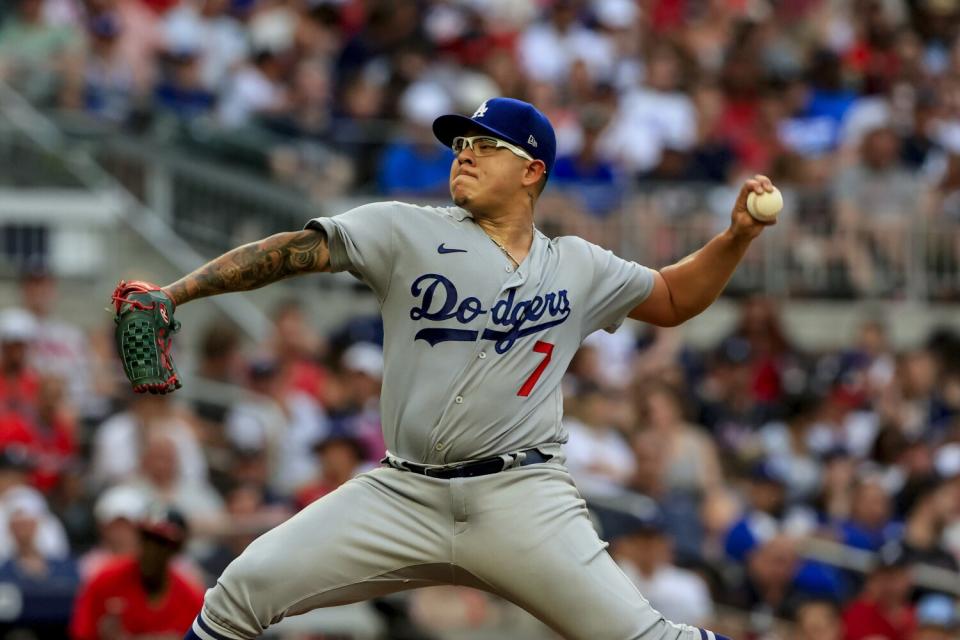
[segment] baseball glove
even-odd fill
[[[175,305],[172,299],[156,285],[141,281],[128,282],[121,280],[113,292],[112,299],[116,312],[115,321],[116,325],[115,336],[125,373],[137,393],[167,394],[183,386],[170,354],[173,334],[179,330],[180,324],[173,316]]]

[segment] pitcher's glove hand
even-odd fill
[[[156,285],[141,281],[128,282],[121,280],[113,292],[112,299],[116,312],[115,321],[116,325],[115,336],[125,373],[137,393],[167,394],[182,386],[170,353],[173,334],[179,330],[181,324],[173,318],[175,305],[172,299]]]

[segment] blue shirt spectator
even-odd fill
[[[385,194],[441,194],[447,190],[451,166],[454,158],[452,151],[439,146],[425,147],[409,141],[399,141],[388,146],[384,151],[379,172],[378,181],[381,192]]]

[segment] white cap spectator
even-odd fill
[[[296,13],[283,6],[277,5],[270,9],[256,14],[249,24],[249,36],[253,50],[264,50],[276,53],[280,53],[288,50],[293,46],[297,19]]]
[[[12,516],[18,512],[29,514],[38,521],[36,544],[37,550],[47,558],[65,558],[69,553],[69,546],[65,530],[59,520],[50,512],[45,499],[41,493],[32,487],[22,485],[7,489],[0,498],[0,558],[7,558],[14,551],[14,542],[10,533],[8,524]]]
[[[116,486],[104,491],[98,499],[94,508],[94,514],[97,522],[102,525],[118,519],[125,519],[133,523],[137,522],[145,515],[148,505],[147,497],[143,492],[136,488],[128,486]]]
[[[960,443],[952,443],[943,446],[936,452],[934,460],[934,466],[938,474],[944,478],[952,478],[960,476]]]
[[[0,341],[7,342],[29,342],[36,336],[37,326],[34,316],[25,310],[18,308],[9,308],[0,313]]]
[[[5,504],[7,511],[10,516],[17,515],[22,515],[38,520],[49,514],[49,510],[47,506],[46,502],[41,494],[34,492],[13,492],[11,496],[7,499]]]
[[[593,4],[593,10],[598,21],[603,26],[610,29],[624,29],[630,27],[636,20],[639,13],[637,3],[632,0],[596,0]]]
[[[892,124],[892,112],[890,103],[883,97],[869,97],[857,101],[845,115],[841,125],[840,138],[843,144],[856,147],[868,132],[875,129],[887,127]]]
[[[452,88],[457,110],[462,111],[470,111],[487,99],[502,93],[496,83],[489,77],[480,73],[458,72]]]
[[[428,81],[420,81],[411,85],[405,90],[400,99],[400,110],[405,119],[421,126],[430,127],[433,121],[441,115],[452,112],[453,104],[450,98],[444,90],[436,84]]]
[[[383,368],[383,354],[381,348],[377,345],[370,343],[357,343],[346,350],[342,358],[343,367],[348,370],[363,373],[373,378],[378,379],[382,378]]]

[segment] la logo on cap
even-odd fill
[[[480,118],[484,116],[488,109],[486,100],[484,101],[473,114],[472,118]]]

